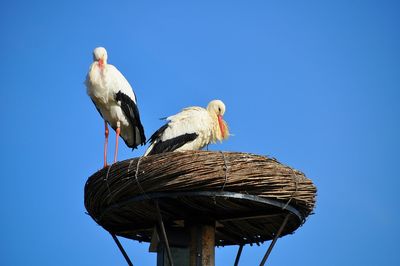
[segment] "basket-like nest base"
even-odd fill
[[[119,162],[97,172],[88,179],[85,188],[85,206],[92,218],[100,225],[112,233],[136,240],[150,242],[157,219],[155,200],[158,202],[171,245],[185,245],[185,236],[190,224],[216,222],[216,245],[259,243],[273,238],[288,213],[289,219],[281,235],[291,234],[301,225],[312,211],[315,203],[316,189],[312,182],[305,177],[303,173],[281,164],[275,160],[262,156],[244,153],[229,152],[190,151],[169,153],[132,159]]]

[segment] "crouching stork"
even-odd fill
[[[225,104],[220,100],[213,100],[208,105],[206,109],[199,107],[187,107],[177,114],[167,117],[167,123],[156,131],[149,139],[150,145],[147,149],[144,155],[150,155],[167,152],[174,151],[199,150],[209,144],[229,138],[229,130],[227,125],[223,118],[225,111]]]

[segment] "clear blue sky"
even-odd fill
[[[211,146],[215,150],[238,151],[269,155],[302,171],[315,182],[319,190],[315,214],[294,234],[279,240],[270,258],[270,265],[400,265],[399,253],[400,225],[399,198],[400,176],[399,172],[400,56],[400,3],[395,1],[64,1],[12,1],[0,2],[0,68],[1,118],[0,145],[1,149],[0,200],[0,265],[125,265],[124,260],[109,235],[85,214],[83,202],[83,187],[88,177],[102,166],[103,122],[86,94],[83,82],[91,61],[93,48],[100,45],[108,49],[110,63],[117,66],[135,89],[147,137],[163,123],[157,119],[172,114],[184,107],[194,105],[205,106],[211,99],[220,98],[227,104],[226,119],[234,136],[224,143]],[[148,245],[129,241],[122,241],[135,265],[155,265],[155,255],[147,253]],[[240,265],[257,265],[268,247],[265,243],[262,247],[245,247]],[[217,248],[216,265],[232,265],[238,247]],[[141,155],[145,148],[133,151],[121,144],[120,160]]]

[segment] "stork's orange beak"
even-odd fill
[[[223,138],[225,138],[225,131],[224,124],[223,120],[222,115],[218,115],[218,121],[221,133]]]

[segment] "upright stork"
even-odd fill
[[[87,88],[87,92],[100,114],[104,120],[105,130],[104,159],[104,167],[107,167],[107,151],[109,130],[107,123],[116,131],[116,141],[114,157],[114,162],[117,162],[118,146],[118,139],[121,135],[127,146],[133,149],[140,145],[145,144],[146,140],[143,127],[141,123],[136,97],[129,83],[117,68],[107,63],[108,58],[106,49],[102,47],[96,47],[93,52],[93,62],[90,67],[85,82]]]
[[[150,138],[150,145],[147,149],[144,155],[150,155],[167,152],[174,151],[199,150],[209,144],[229,138],[229,132],[227,124],[223,119],[223,116],[225,112],[225,104],[220,100],[213,100],[208,105],[206,109],[199,107],[189,107],[176,114],[165,118],[168,122],[154,133]]]

